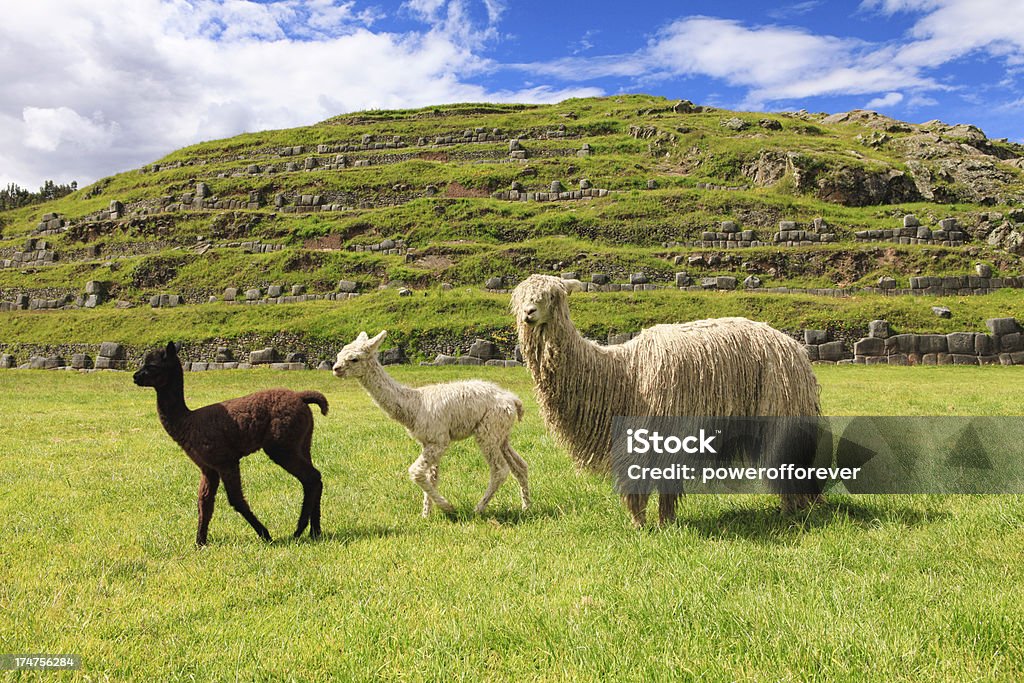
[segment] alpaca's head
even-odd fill
[[[518,327],[522,329],[539,328],[549,323],[560,314],[568,315],[567,297],[569,293],[575,289],[579,282],[546,275],[531,275],[513,290],[510,306]]]
[[[180,381],[183,376],[183,370],[178,354],[178,349],[174,342],[169,342],[165,348],[150,350],[144,357],[141,368],[133,376],[133,381],[140,386],[149,386],[159,389],[169,384],[172,380],[176,379]]]
[[[333,373],[338,377],[354,376],[358,377],[364,375],[367,369],[378,362],[377,357],[378,349],[388,333],[385,329],[373,338],[369,338],[364,330],[356,339],[347,345],[338,353],[336,362],[333,367]]]

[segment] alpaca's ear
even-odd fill
[[[366,332],[362,330],[355,340],[360,342],[368,340],[368,336]]]
[[[372,339],[369,343],[370,348],[376,350],[387,336],[387,331],[383,330]]]
[[[166,355],[170,357],[176,357],[178,352],[178,346],[173,342],[168,342],[166,349]]]
[[[567,294],[571,295],[573,293],[583,291],[584,289],[583,283],[577,279],[563,279],[562,284]]]

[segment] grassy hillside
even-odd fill
[[[444,282],[477,290],[466,305],[468,328],[497,322],[480,312],[493,304],[480,287],[491,277],[504,276],[510,284],[532,273],[605,273],[616,283],[643,272],[653,284],[670,285],[681,270],[693,278],[756,275],[765,287],[824,288],[874,287],[883,276],[905,289],[913,276],[973,275],[976,263],[988,265],[996,279],[1024,274],[1013,239],[1024,219],[1024,146],[988,139],[974,127],[933,122],[913,126],[865,111],[838,115],[737,113],[641,95],[571,100],[547,106],[474,104],[350,114],[302,128],[259,132],[192,145],[138,169],[106,178],[58,200],[0,214],[0,261],[13,258],[31,237],[45,241],[54,261],[20,261],[0,270],[0,302],[21,294],[73,304],[90,280],[101,282],[107,296],[97,311],[47,311],[44,318],[0,313],[0,342],[21,342],[54,329],[106,330],[110,316],[124,316],[124,342],[155,336],[137,330],[143,312],[122,313],[123,305],[145,306],[155,293],[181,294],[192,304],[223,296],[224,289],[300,285],[309,293],[329,294],[341,280],[354,281],[360,293],[403,287],[427,291]],[[908,212],[931,230],[944,218],[955,218],[964,243],[901,243],[900,238],[868,241],[857,233],[901,228]],[[883,313],[865,314],[861,306],[869,300],[790,302],[764,306],[785,311],[819,306],[851,329]],[[762,246],[726,249],[698,244],[724,220],[755,233]],[[624,329],[660,318],[609,305],[602,311],[607,327]],[[773,241],[781,220],[816,234],[800,246],[780,246]],[[694,294],[654,295],[644,309],[669,306],[690,314]],[[193,320],[221,317],[216,309],[168,313],[187,337]],[[697,307],[725,312],[750,310],[743,297],[711,298]],[[893,304],[916,327],[926,327],[922,302]],[[285,331],[305,331],[306,309],[297,308],[279,323]],[[971,299],[970,307],[990,311],[1003,307],[1007,299]],[[780,325],[796,325],[799,316],[767,310],[765,315]],[[390,300],[385,297],[365,304],[339,306],[337,316]],[[236,319],[258,324],[264,313],[246,312]],[[553,200],[549,195],[556,180],[568,198]],[[504,199],[510,191],[530,198],[524,202]],[[413,319],[390,320],[391,326],[410,326]],[[387,239],[404,246],[379,250]],[[834,241],[816,241],[826,231]]]

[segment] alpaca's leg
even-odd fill
[[[311,498],[309,524],[310,522],[310,534],[311,538],[316,538],[320,537],[322,533],[321,526],[321,503],[323,486],[320,472],[312,465],[311,452],[312,430],[312,424],[303,441],[302,450],[301,454],[306,462],[315,474],[312,494]],[[304,486],[304,499],[305,497],[305,484]]]
[[[211,469],[202,469],[198,497],[198,528],[196,538],[196,546],[206,546],[208,527],[213,515],[216,493],[220,483],[220,477],[216,471]]]
[[[271,459],[302,483],[303,491],[303,500],[300,515],[294,536],[298,538],[310,525],[310,536],[315,539],[321,535],[320,522],[320,503],[323,488],[321,474],[305,456],[302,450],[297,451],[289,451],[279,448],[267,448],[266,451]]]
[[[516,479],[520,487],[521,501],[523,510],[527,510],[531,503],[528,482],[528,467],[526,462],[511,446],[506,438],[502,450],[504,455],[513,475]]]
[[[814,505],[825,502],[824,496],[819,493],[801,493],[797,494],[780,494],[781,509],[783,513],[787,514],[806,509]]]
[[[774,440],[768,452],[775,453],[780,463],[789,463],[803,467],[812,467],[816,457],[818,444],[821,435],[817,425],[808,423],[805,419],[797,418],[788,420],[780,419],[781,424],[772,436]],[[824,501],[821,491],[821,483],[817,478],[799,481],[785,481],[778,485],[782,513],[790,513],[802,510]]]
[[[674,523],[676,516],[676,510],[677,504],[680,494],[670,493],[660,493],[658,498],[659,506],[659,526],[666,526]]]
[[[425,493],[436,506],[447,513],[454,513],[454,506],[438,492],[431,480],[431,470],[439,465],[440,459],[447,445],[430,444],[424,446],[420,455],[408,469],[410,479],[423,489]],[[423,513],[427,512],[426,506]]]
[[[478,435],[476,439],[488,463],[490,474],[489,484],[483,496],[475,508],[476,514],[481,514],[486,508],[495,493],[508,477],[511,469],[503,450],[502,444],[487,440]]]
[[[229,504],[241,514],[263,540],[270,541],[271,537],[266,527],[259,521],[250,508],[243,494],[239,467],[237,462],[219,472],[228,496]]]
[[[644,527],[646,523],[646,508],[649,498],[649,494],[628,494],[623,496],[623,500],[631,516],[634,527],[639,529]]]
[[[428,493],[424,491],[423,498],[422,516],[427,518],[433,506],[433,503]],[[428,477],[432,486],[436,489],[439,479],[439,465],[436,465],[430,468]]]

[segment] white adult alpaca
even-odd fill
[[[424,490],[422,515],[426,517],[434,504],[447,513],[452,513],[455,507],[437,491],[439,461],[450,443],[474,436],[490,468],[490,481],[485,493],[474,510],[479,514],[483,512],[495,493],[511,472],[519,483],[523,511],[530,506],[527,478],[527,464],[509,444],[509,433],[523,413],[523,404],[516,395],[492,383],[476,380],[450,382],[414,388],[403,385],[392,378],[379,363],[376,352],[388,333],[384,330],[371,339],[363,332],[339,352],[332,372],[339,377],[355,376],[375,403],[392,418],[404,426],[408,434],[422,444],[422,453],[408,469],[411,479]]]
[[[577,285],[552,276],[532,275],[517,286],[510,298],[524,360],[534,378],[541,415],[549,427],[561,438],[578,466],[599,470],[608,468],[612,441],[612,423],[614,416],[708,416],[739,417],[758,416],[811,417],[819,415],[818,385],[806,352],[796,341],[763,323],[740,318],[726,318],[652,326],[622,345],[601,346],[582,337],[570,319],[568,297]],[[821,499],[815,490],[782,494],[784,509],[801,508]],[[644,526],[647,495],[630,494],[624,497],[635,525]],[[678,494],[659,494],[659,521],[664,525],[674,519]],[[813,451],[799,456],[813,458]]]

